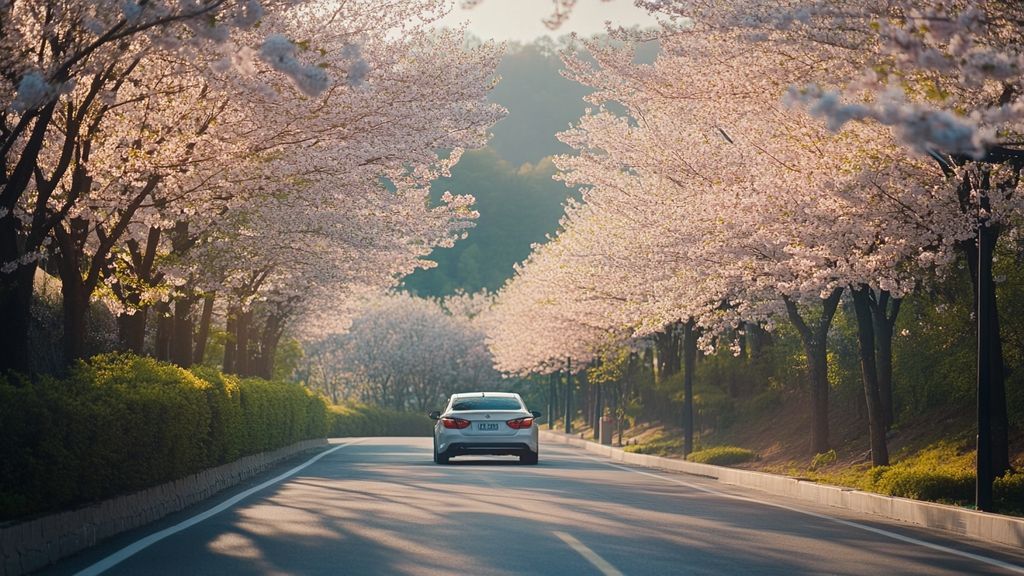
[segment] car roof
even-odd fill
[[[452,398],[483,397],[508,397],[517,398],[520,396],[516,393],[502,392],[473,392],[469,393],[457,393],[452,395]]]

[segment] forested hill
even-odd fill
[[[562,204],[573,191],[551,178],[555,170],[549,159],[552,155],[572,152],[570,148],[557,140],[556,134],[577,121],[589,105],[582,99],[590,90],[561,76],[561,61],[558,54],[565,45],[548,39],[540,39],[534,43],[511,46],[497,70],[502,79],[489,96],[508,110],[508,115],[494,126],[488,149],[468,152],[452,172],[452,177],[436,181],[433,187],[436,197],[446,190],[475,196],[480,217],[475,228],[453,248],[435,250],[430,258],[439,264],[436,268],[418,271],[405,279],[405,288],[419,296],[441,296],[460,290],[474,292],[484,288],[496,290],[512,275],[513,265],[529,256],[531,244],[544,241],[546,235],[555,231],[562,213]],[[653,42],[638,50],[637,61],[652,62],[657,49]]]
[[[581,117],[587,105],[582,99],[590,92],[586,87],[560,76],[561,63],[556,46],[549,42],[512,46],[497,69],[501,79],[489,98],[508,109],[508,116],[494,126],[490,146],[505,160],[515,166],[525,163],[537,163],[546,156],[571,152],[570,148],[557,140],[556,133],[567,128]]]
[[[547,234],[555,230],[562,212],[562,203],[570,192],[562,183],[552,180],[555,169],[549,158],[537,164],[526,164],[516,167],[500,157],[492,148],[467,152],[452,172],[452,177],[436,182],[435,189],[439,191],[448,190],[456,194],[472,194],[476,196],[480,217],[466,239],[459,241],[453,248],[436,250],[430,257],[439,264],[436,268],[419,271],[406,278],[405,285],[411,292],[423,296],[449,295],[459,289],[474,293],[482,288],[496,290],[512,273],[514,264],[528,257],[532,243],[542,241]]]
[[[532,243],[543,241],[546,234],[554,232],[562,212],[562,204],[572,191],[551,178],[555,170],[549,159],[551,155],[569,152],[569,148],[556,139],[555,134],[583,115],[586,105],[582,98],[588,92],[583,87],[560,76],[561,63],[554,46],[548,42],[513,46],[498,68],[501,80],[489,98],[508,109],[508,116],[494,127],[492,140],[488,149],[467,152],[448,178],[437,181],[433,187],[438,195],[445,190],[475,196],[480,217],[475,228],[453,248],[436,250],[430,258],[439,263],[437,268],[419,271],[405,279],[405,287],[420,296],[437,296],[451,293],[458,289],[474,292],[484,288],[495,290],[512,274],[513,265],[527,257]]]

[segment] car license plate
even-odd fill
[[[481,423],[477,426],[479,430],[498,430],[499,426],[498,423]]]

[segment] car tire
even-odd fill
[[[535,452],[528,452],[530,451],[524,453],[519,456],[519,463],[527,465],[537,465],[539,458],[539,454]]]
[[[449,457],[443,454],[439,454],[437,450],[436,443],[435,444],[433,454],[434,463],[439,464],[449,464]]]

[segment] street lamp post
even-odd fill
[[[977,423],[976,454],[976,509],[980,511],[992,511],[992,486],[994,481],[993,460],[993,436],[991,410],[993,368],[990,354],[993,346],[991,335],[994,318],[987,312],[990,304],[986,299],[992,291],[991,280],[991,252],[995,249],[987,232],[991,207],[987,192],[987,177],[975,187],[977,209],[976,218],[976,292],[975,296],[977,339],[976,405]],[[989,151],[981,161],[988,164],[998,164],[1021,161],[1021,152],[999,147]],[[939,164],[946,177],[957,176],[955,166],[964,164],[969,159],[955,156],[948,157],[931,150],[929,155]],[[960,186],[969,186],[971,182],[966,177]],[[961,194],[969,192],[965,187]]]

